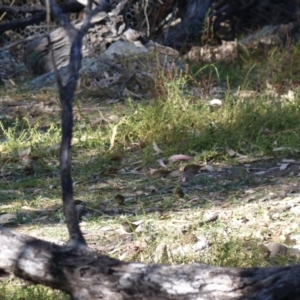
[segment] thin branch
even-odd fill
[[[35,13],[43,11],[43,12],[45,11],[45,7],[41,6],[34,6],[28,7],[30,6],[19,6],[11,5],[13,6],[4,5],[0,5],[0,12],[5,12],[8,14],[14,15],[18,13]]]
[[[6,15],[7,12],[5,12],[1,15],[0,19],[0,23]],[[9,8],[11,5],[12,7],[15,2],[15,0],[14,0],[10,3]]]
[[[82,233],[80,229],[76,209],[73,198],[73,183],[71,175],[71,144],[73,129],[73,103],[74,93],[78,76],[79,68],[72,73],[73,58],[76,61],[81,60],[81,39],[82,37],[71,23],[69,19],[62,11],[58,5],[53,0],[49,0],[49,6],[53,15],[57,18],[61,26],[65,28],[68,33],[72,43],[69,67],[69,76],[67,84],[63,87],[60,77],[56,77],[59,89],[59,94],[62,107],[62,135],[60,151],[60,172],[64,212],[69,233],[70,243],[75,246],[79,244],[85,245],[86,243]],[[78,51],[73,50],[79,44]]]
[[[37,24],[45,20],[46,13],[45,12],[41,12],[31,17],[26,18],[19,20],[17,20],[0,24],[0,34],[1,34],[9,30],[20,29],[22,29],[29,25],[36,24]]]
[[[148,39],[150,35],[150,28],[148,16],[147,11],[148,5],[148,3],[149,5],[148,0],[144,0],[144,4],[143,2],[144,8],[144,14],[147,27],[147,35]]]
[[[5,32],[9,30],[22,29],[29,25],[35,24],[39,24],[41,22],[45,21],[46,17],[46,7],[41,6],[39,10],[36,10],[35,14],[29,17],[17,20],[6,22],[0,25],[0,34]],[[79,12],[85,7],[77,1],[74,2],[64,3],[58,5],[61,9],[63,13]],[[13,13],[12,9],[16,11],[16,13],[22,12],[33,13],[32,9],[34,10],[39,8],[37,6],[33,7],[16,7],[12,6],[12,7],[8,6],[0,5],[0,12],[5,12],[9,13],[9,12]],[[45,1],[43,0],[41,2],[45,3]]]
[[[79,29],[76,29],[67,16],[63,12],[61,8],[56,4],[54,0],[42,0],[43,4],[50,8],[52,14],[59,22],[61,27],[63,27],[67,32],[71,43],[70,56],[68,68],[68,78],[65,85],[62,84],[59,76],[56,77],[59,89],[59,93],[62,109],[62,135],[60,151],[60,172],[62,191],[63,206],[70,239],[69,244],[73,246],[86,245],[85,240],[79,226],[76,208],[73,199],[73,183],[71,175],[71,144],[73,129],[73,107],[74,95],[81,66],[82,55],[81,51],[83,38],[87,33],[91,23],[92,18],[101,11],[109,9],[108,8],[107,2],[103,0],[100,1],[99,5],[87,15]]]
[[[32,40],[36,38],[40,38],[45,37],[48,35],[46,34],[35,34],[37,35],[30,36],[26,38],[13,42],[1,48],[0,47],[0,51],[6,50],[16,46],[19,44]]]

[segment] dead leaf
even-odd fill
[[[16,83],[11,79],[9,79],[9,81],[13,87],[16,87]]]
[[[201,170],[209,171],[210,172],[214,172],[215,170],[216,169],[212,166],[208,165],[203,165],[205,166],[201,167]]]
[[[233,150],[229,148],[226,148],[226,151],[230,157],[234,157],[236,154],[237,153]]]
[[[157,160],[160,166],[164,168],[168,168],[167,167],[164,162],[163,159],[159,159]]]
[[[282,170],[286,170],[290,164],[291,163],[283,163],[281,164],[279,169]]]
[[[112,149],[114,146],[115,139],[117,132],[118,125],[114,125],[112,132],[112,135],[110,139],[110,145],[109,150],[113,150]]]
[[[103,182],[95,185],[90,186],[89,189],[89,190],[93,190],[105,188],[111,186],[107,183]]]
[[[163,152],[158,146],[154,140],[153,143],[153,148],[155,152],[154,156],[155,155],[157,155]]]
[[[285,244],[289,246],[294,246],[296,244],[296,240],[291,238],[292,237],[288,234],[286,234],[285,237],[284,245]]]
[[[265,171],[262,171],[254,173],[256,175],[260,175],[258,176],[263,175],[267,173]]]
[[[37,209],[27,206],[22,206],[21,209],[27,211],[32,212],[37,211]]]
[[[208,247],[209,243],[209,241],[204,237],[200,238],[202,239],[196,238],[199,240],[192,246],[194,251],[194,252],[198,252]]]
[[[175,177],[179,177],[181,174],[182,173],[178,170],[174,170],[170,172],[169,176],[174,178]]]
[[[266,246],[262,244],[260,244],[259,246],[258,244],[258,249],[261,254],[263,254],[264,257],[268,257],[270,253],[270,252],[267,246]]]
[[[41,188],[38,188],[34,189],[32,193],[35,194],[37,194],[43,191],[43,189]]]
[[[294,101],[295,99],[295,95],[294,91],[290,90],[286,93],[288,94],[285,94],[281,95],[281,98],[285,100]]]
[[[139,161],[135,161],[131,163],[129,164],[131,165],[138,165],[143,163],[143,160],[137,160]]]
[[[175,162],[181,160],[185,161],[190,160],[194,157],[192,157],[187,155],[180,154],[176,154],[178,155],[174,155],[170,156],[168,160],[170,161],[168,162]]]
[[[43,216],[33,219],[37,222],[40,221],[44,221],[49,219],[49,216]]]
[[[191,233],[187,233],[187,235],[186,233],[182,241],[182,242],[184,245],[189,244],[193,244],[197,242],[198,240],[197,236],[196,235]]]
[[[211,106],[220,107],[222,106],[222,101],[218,99],[213,99],[209,101],[209,105]]]
[[[160,243],[156,248],[154,252],[154,262],[157,263],[164,261],[168,261],[168,256],[167,245],[164,243]]]
[[[26,165],[31,165],[32,160],[29,157],[30,151],[31,153],[31,149],[30,147],[21,151],[19,151],[18,156],[19,156],[21,160],[23,165],[28,166]]]
[[[1,209],[3,214],[3,210],[8,209],[10,209],[14,207],[13,205],[1,205]]]
[[[256,192],[256,190],[252,189],[248,189],[247,191],[246,189],[244,193],[248,194],[252,194]]]
[[[287,150],[298,152],[299,152],[299,150],[291,147],[276,147],[278,148],[273,148],[274,153],[275,152]]]
[[[217,219],[218,221],[219,215],[215,213],[211,213],[213,214],[206,216],[204,220],[198,224],[200,225],[198,226],[202,226],[206,224],[211,222],[215,222]]]
[[[75,137],[73,137],[71,143],[73,145],[77,145],[75,144],[79,143],[79,139]]]
[[[0,190],[0,193],[5,194],[14,194],[21,195],[22,194],[21,191],[17,190]]]
[[[121,232],[124,233],[131,233],[135,231],[140,224],[137,225],[129,221],[124,221],[121,225]]]
[[[109,116],[108,117],[107,119],[111,122],[114,123],[119,123],[121,119],[119,116],[113,114]]]
[[[293,159],[282,159],[282,162],[285,163],[294,163],[297,161]]]
[[[111,104],[113,104],[118,102],[121,100],[118,98],[116,99],[110,99],[106,100],[106,103]]]
[[[189,203],[197,202],[201,200],[202,199],[198,196],[194,196],[187,201]]]
[[[157,190],[158,189],[154,186],[152,185],[147,187],[146,186],[145,190],[150,192],[151,193],[155,193]]]
[[[141,241],[137,240],[136,242],[135,240],[134,247],[135,247],[139,249],[139,250],[143,250],[148,248],[148,246],[146,242],[145,241]]]

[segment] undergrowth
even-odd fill
[[[16,279],[4,282],[0,286],[0,298],[7,300],[22,300],[26,299],[27,300],[32,299],[37,300],[41,300],[45,299],[50,300],[66,300],[71,298],[63,293],[59,291],[54,291],[49,288],[43,286],[37,285],[27,285]]]
[[[210,151],[221,151],[228,147],[245,155],[258,156],[274,154],[272,149],[280,146],[286,148],[288,153],[300,148],[299,137],[300,132],[299,111],[300,98],[297,93],[293,101],[279,99],[273,96],[261,95],[254,99],[241,99],[228,91],[221,108],[214,108],[210,105],[209,100],[198,99],[188,94],[189,86],[182,84],[182,76],[171,83],[166,83],[167,97],[153,100],[149,103],[143,103],[135,104],[131,102],[131,108],[135,112],[124,117],[122,124],[118,129],[117,139],[125,145],[127,140],[131,142],[141,140],[151,148],[153,140],[161,146],[167,156],[173,153],[197,153],[200,157]]]
[[[99,203],[110,203],[115,197],[116,191],[121,186],[121,182],[112,183],[113,188],[93,190],[90,186],[107,175],[116,178],[115,168],[119,168],[119,164],[122,159],[127,159],[134,164],[138,161],[140,166],[153,166],[158,158],[166,159],[171,155],[180,153],[192,155],[196,161],[220,161],[232,163],[232,158],[227,154],[228,148],[248,157],[283,156],[298,157],[300,146],[300,120],[299,116],[300,98],[297,85],[299,80],[297,73],[299,47],[296,45],[281,51],[277,50],[272,51],[268,59],[262,59],[263,54],[250,56],[244,55],[231,64],[195,65],[188,71],[171,71],[158,73],[152,92],[153,98],[149,100],[137,100],[128,99],[120,106],[108,106],[109,114],[114,116],[114,121],[102,121],[103,113],[100,108],[91,115],[80,109],[89,103],[78,97],[75,108],[77,119],[74,130],[73,143],[73,172],[76,197],[88,200],[92,208],[96,210]],[[55,112],[41,117],[36,121],[25,113],[21,118],[13,114],[7,118],[2,118],[0,124],[1,173],[4,179],[0,183],[0,188],[11,192],[0,196],[2,202],[1,213],[21,210],[24,206],[42,210],[57,204],[61,209],[49,217],[50,222],[55,224],[63,221],[60,198],[60,188],[58,172],[58,150],[60,139],[59,115]],[[223,239],[219,232],[224,224],[218,223],[204,229],[211,235],[210,254],[203,257],[192,254],[174,256],[172,260],[164,259],[165,263],[191,263],[195,261],[220,266],[237,266],[244,267],[286,264],[288,261],[274,262],[265,260],[257,250],[255,239],[244,241],[234,236]],[[67,299],[65,295],[49,291],[42,287],[12,285],[8,282],[0,286],[0,299]],[[152,201],[160,202],[161,207],[171,207],[180,201],[172,196],[165,196],[162,191],[158,198],[138,198],[137,203],[143,207]],[[24,174],[21,153],[30,147],[30,158],[34,163],[35,175]],[[224,88],[220,107],[211,105],[213,88],[220,85]],[[158,186],[163,190],[164,184],[156,180],[140,177],[137,182],[144,187]],[[153,262],[150,254],[155,251],[158,241],[152,243],[149,238],[145,262]],[[104,215],[96,218],[85,219],[85,223],[94,222],[104,228],[108,221]],[[242,97],[236,92],[254,89],[257,95],[252,97]],[[177,240],[178,236],[169,236],[162,230],[155,238]],[[26,219],[20,214],[20,224],[36,225],[33,218]],[[136,183],[127,182],[128,185],[121,188],[136,190],[140,188]],[[294,90],[292,97],[283,97],[290,89]],[[2,90],[0,93],[13,95],[16,91]],[[119,225],[122,220],[117,218],[110,223]],[[196,95],[192,92],[195,87],[201,92]],[[205,182],[213,181],[208,178],[203,178],[201,184]],[[202,208],[214,206],[206,202]],[[154,144],[160,148],[160,153],[155,149]],[[41,98],[49,95],[35,95]],[[101,122],[94,122],[100,116]],[[146,212],[141,218],[147,218]],[[105,179],[105,183],[113,180]],[[211,192],[206,197],[211,198]]]

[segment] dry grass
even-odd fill
[[[261,245],[276,241],[293,248],[300,245],[298,218],[300,210],[299,189],[297,185],[299,170],[300,129],[298,79],[291,70],[298,54],[298,47],[279,52],[274,51],[269,60],[259,66],[255,56],[246,58],[242,57],[231,65],[193,66],[191,72],[158,74],[152,100],[129,100],[111,105],[91,97],[84,91],[77,95],[75,110],[76,122],[73,143],[73,174],[76,203],[80,211],[81,226],[88,241],[95,250],[122,259],[146,262],[183,263],[201,262],[219,266],[238,266],[243,267],[277,265],[284,265],[298,260],[298,255],[268,256]],[[3,110],[0,129],[1,146],[0,211],[2,215],[9,213],[16,214],[7,226],[30,235],[60,243],[65,242],[67,237],[61,205],[58,173],[59,119],[59,108],[56,92],[46,91],[35,94],[3,89],[1,95]],[[41,287],[26,287],[13,280],[2,284],[0,299],[65,299],[64,295],[49,291]],[[218,96],[222,101],[222,106],[218,108],[210,106],[209,100]],[[176,159],[169,162],[170,156],[180,154],[191,156],[189,160]],[[285,89],[278,90],[279,85],[284,85]],[[241,96],[247,91],[250,97]]]

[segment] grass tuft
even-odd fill
[[[163,72],[157,71],[150,99],[137,100],[129,99],[110,105],[97,95],[83,89],[77,96],[74,109],[75,123],[72,145],[72,171],[76,204],[81,209],[80,220],[91,246],[119,259],[152,263],[188,263],[199,262],[217,266],[243,267],[281,265],[291,263],[291,257],[267,257],[259,251],[258,245],[274,240],[282,243],[295,241],[288,236],[300,231],[297,212],[289,209],[299,205],[294,203],[281,207],[276,204],[293,200],[292,196],[297,192],[299,167],[292,159],[283,165],[280,159],[290,157],[296,161],[299,157],[300,145],[300,126],[299,109],[300,105],[298,69],[299,46],[273,50],[268,57],[262,52],[241,54],[235,62],[206,65],[196,64],[182,71],[173,67]],[[59,106],[55,92],[42,92],[32,95],[30,91],[21,93],[16,88],[12,90],[1,89],[0,96],[15,100],[14,106],[3,104],[6,109],[0,123],[0,171],[0,214],[15,214],[15,220],[7,225],[34,236],[55,242],[68,240],[62,210],[58,158],[60,138]],[[64,294],[39,286],[26,286],[15,279],[0,284],[0,299],[69,299]],[[192,156],[190,161],[167,163],[169,156],[175,154],[184,154]],[[203,222],[206,213],[218,214],[219,220],[208,223]],[[252,158],[259,159],[257,163],[245,165],[239,159],[241,155],[251,162]],[[215,98],[221,99],[222,103],[220,107],[212,106],[209,101]],[[118,212],[114,214],[103,213],[103,208]],[[183,172],[192,179],[183,183]],[[167,166],[158,165],[157,158],[162,159]],[[269,156],[273,159],[267,162],[263,159]],[[124,232],[129,223],[130,232]],[[281,183],[286,184],[282,190]]]

